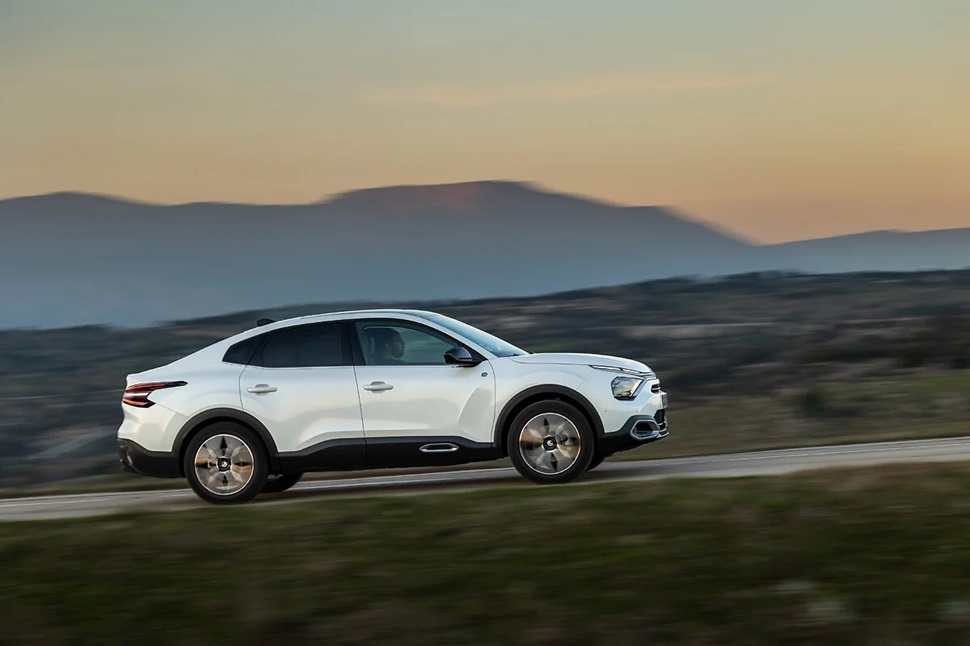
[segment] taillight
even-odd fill
[[[163,382],[140,384],[133,385],[126,388],[122,401],[125,404],[141,408],[146,408],[155,404],[147,398],[155,390],[184,386],[188,384],[184,381],[174,381],[172,382]]]

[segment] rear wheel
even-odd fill
[[[571,481],[587,470],[595,454],[594,434],[586,418],[576,407],[558,400],[551,400],[534,403],[528,406],[514,418],[508,438],[508,453],[515,468],[526,478],[539,484],[557,484]]]
[[[242,503],[252,499],[262,490],[267,478],[267,455],[261,440],[251,429],[235,422],[219,422],[206,427],[191,439],[186,449],[183,466],[186,477],[193,491],[205,501],[216,504]]]
[[[281,474],[270,476],[262,488],[262,493],[279,493],[287,490],[299,482],[303,474],[299,473],[293,473]]]

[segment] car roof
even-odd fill
[[[307,315],[276,321],[263,327],[269,329],[277,329],[294,325],[345,319],[352,319],[372,317],[409,317],[427,320],[442,315],[430,311],[407,309],[364,309],[360,310],[351,310]]]

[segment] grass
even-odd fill
[[[810,384],[771,395],[754,395],[719,398],[681,404],[671,395],[670,421],[671,435],[667,440],[623,454],[621,459],[643,459],[822,445],[961,436],[970,434],[970,373],[963,371],[958,373],[885,380],[864,380]]]
[[[671,395],[670,423],[671,435],[665,440],[614,456],[611,460],[641,460],[800,447],[912,439],[964,436],[970,433],[970,372],[960,371],[889,380],[864,380],[818,383],[773,395],[725,396],[693,402],[679,402],[675,393]],[[184,480],[160,480],[119,473],[35,486],[0,489],[0,498],[87,492],[187,488]],[[374,471],[311,473],[308,478],[321,479],[368,476]],[[511,463],[507,460],[461,466],[455,468],[508,467]],[[385,470],[384,474],[442,469]]]
[[[730,480],[681,480],[552,488],[496,489],[467,493],[362,499],[302,500],[285,504],[0,525],[0,562],[4,563],[0,600],[0,642],[21,644],[130,642],[195,644],[226,643],[414,643],[632,644],[653,643],[966,643],[970,626],[970,465],[914,465],[813,473],[791,477]]]
[[[917,397],[927,401],[949,393],[961,393],[965,395],[970,392],[970,371],[954,371],[949,373],[941,374],[921,375],[915,378],[884,380],[872,380],[844,383],[838,385],[838,390],[846,394],[860,396],[872,395],[879,396],[894,395],[901,398]]]

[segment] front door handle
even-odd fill
[[[247,388],[247,392],[255,394],[264,394],[278,391],[276,387],[269,386],[268,384],[257,384],[257,385]]]
[[[382,381],[374,381],[367,385],[362,386],[363,389],[372,392],[380,392],[389,390],[393,389],[393,385],[388,384]]]

